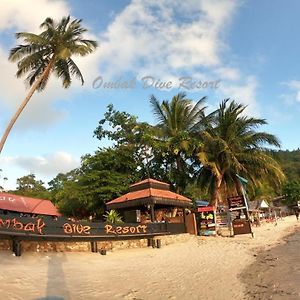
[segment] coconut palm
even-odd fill
[[[43,31],[39,34],[21,32],[16,34],[16,38],[24,40],[24,44],[17,46],[10,51],[9,60],[13,62],[18,62],[18,70],[16,76],[19,78],[28,73],[26,80],[30,87],[28,94],[10,121],[5,131],[0,143],[0,154],[11,130],[14,124],[36,90],[41,91],[45,88],[51,74],[54,73],[57,77],[62,79],[63,87],[68,88],[71,84],[72,76],[77,77],[83,85],[84,79],[78,67],[72,59],[71,56],[85,56],[93,52],[97,46],[97,42],[95,41],[84,39],[83,35],[87,30],[81,26],[81,20],[76,19],[71,20],[69,16],[61,19],[59,23],[48,17],[40,26]]]
[[[274,135],[263,132],[257,132],[256,129],[267,122],[263,119],[247,117],[244,113],[246,106],[227,99],[222,102],[214,115],[213,126],[201,132],[202,144],[197,155],[202,165],[199,176],[201,183],[209,183],[212,191],[212,204],[216,205],[221,199],[222,187],[226,194],[232,193],[241,192],[241,186],[236,174],[238,174],[248,179],[255,186],[259,186],[262,182],[266,181],[278,184],[284,179],[284,175],[277,162],[270,157],[265,150],[265,146],[272,146],[279,147],[280,143]]]
[[[161,147],[166,149],[169,156],[169,161],[174,161],[173,174],[176,185],[177,193],[184,189],[189,172],[187,163],[188,155],[192,153],[197,145],[198,141],[195,137],[195,134],[204,127],[205,122],[207,122],[207,118],[204,113],[205,109],[204,105],[205,97],[201,98],[198,102],[195,103],[191,100],[186,98],[185,93],[179,93],[173,97],[171,101],[164,101],[161,103],[152,95],[150,99],[154,114],[158,122],[156,126],[156,137],[161,143]]]

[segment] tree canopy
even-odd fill
[[[91,215],[102,218],[105,212],[105,203],[127,192],[130,184],[149,177],[170,183],[172,189],[195,200],[205,198],[215,205],[219,201],[225,202],[227,196],[240,193],[240,186],[236,176],[238,174],[248,179],[251,198],[282,194],[282,187],[285,177],[280,167],[281,163],[276,157],[279,152],[269,150],[266,146],[279,146],[279,141],[274,135],[258,130],[262,125],[266,124],[266,120],[245,116],[245,106],[229,99],[222,101],[216,110],[208,114],[204,105],[205,97],[196,102],[188,99],[185,94],[177,94],[169,101],[160,102],[153,96],[149,97],[156,121],[155,125],[139,121],[137,117],[126,112],[118,111],[113,105],[109,105],[106,112],[93,133],[100,143],[104,139],[110,139],[111,147],[99,148],[92,154],[83,155],[79,167],[65,174],[59,174],[48,183],[49,187],[45,188],[42,183],[30,175],[28,178],[20,178],[17,192],[28,193],[27,179],[34,180],[33,186],[37,196],[46,191],[51,199],[59,208],[64,215],[86,218]]]

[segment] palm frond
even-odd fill
[[[55,72],[58,78],[62,78],[63,82],[63,86],[64,88],[68,88],[69,87],[71,83],[71,79],[69,66],[68,61],[61,59],[62,60],[58,60],[55,65]]]
[[[73,75],[78,78],[81,82],[82,86],[84,83],[84,79],[82,74],[80,70],[73,60],[71,59],[69,59],[68,62],[69,68],[71,75]]]

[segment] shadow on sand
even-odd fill
[[[67,260],[65,254],[66,253],[51,253],[48,264],[48,274],[47,272],[48,277],[46,293],[46,296],[37,298],[34,300],[65,300],[70,299],[68,289],[66,285],[65,276],[63,269],[63,263]]]

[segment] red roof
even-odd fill
[[[167,186],[169,186],[169,184],[164,182],[159,181],[151,178],[147,178],[147,179],[141,181],[133,184],[129,186],[132,187],[133,187],[147,183],[161,184]]]
[[[192,202],[189,198],[183,196],[167,190],[161,190],[152,188],[149,188],[145,189],[132,192],[130,192],[115,199],[107,203],[108,204],[118,203],[123,202],[139,199],[151,197],[162,198],[172,200],[177,200],[187,202],[189,203]]]
[[[56,216],[61,216],[52,202],[48,200],[39,199],[6,193],[0,193],[0,209],[5,210],[15,211],[17,212],[37,214]]]

